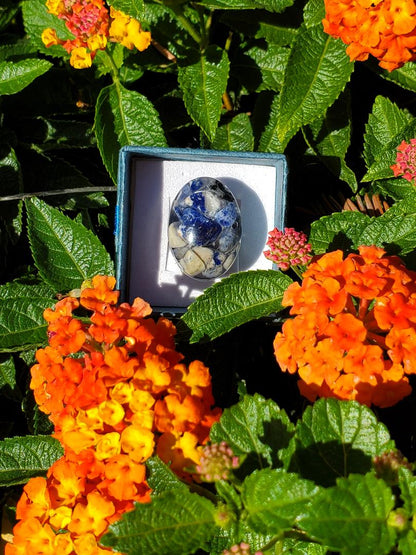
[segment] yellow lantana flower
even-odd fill
[[[104,35],[102,35],[97,34],[92,36],[87,40],[87,44],[88,48],[92,51],[100,50],[105,48],[107,44],[107,37]]]
[[[110,8],[110,16],[113,20],[109,29],[109,35],[110,39],[121,44],[130,50],[135,47],[140,51],[147,49],[151,41],[151,36],[150,32],[143,31],[140,22],[121,12]]]
[[[71,521],[72,515],[72,509],[67,506],[60,506],[55,509],[51,509],[49,512],[49,521],[52,527],[57,530],[61,529],[66,528]]]
[[[41,39],[45,46],[48,47],[55,45],[60,44],[60,42],[58,38],[55,30],[51,28],[44,29],[41,35]]]
[[[121,404],[116,401],[117,400],[111,399],[113,400],[107,400],[100,404],[98,408],[98,412],[101,419],[107,424],[111,426],[115,426],[123,420],[125,412]]]
[[[105,460],[120,454],[120,435],[116,432],[111,432],[102,436],[98,442],[97,442],[95,455],[98,460]]]
[[[146,428],[150,430],[152,429],[154,422],[154,410],[143,410],[133,414],[131,418],[131,422],[133,426],[136,426]]]
[[[81,69],[91,67],[92,63],[92,58],[90,52],[84,47],[76,47],[71,52],[70,63],[73,67],[77,69]]]
[[[134,391],[134,387],[132,383],[120,382],[115,385],[110,392],[110,397],[118,402],[122,405],[129,402],[132,398]]]
[[[63,0],[47,0],[46,2],[46,6],[49,12],[50,13],[54,15],[58,15],[66,11],[65,5]]]
[[[79,536],[83,534],[93,533],[97,537],[101,535],[108,526],[107,518],[111,517],[115,512],[114,504],[103,496],[97,491],[93,491],[87,495],[87,504],[81,503],[77,503],[74,508],[72,520],[68,527],[71,532]]]
[[[142,427],[130,426],[123,430],[121,437],[121,444],[122,450],[130,456],[131,460],[137,463],[145,462],[153,453],[155,443],[154,442],[154,434],[149,430]]]

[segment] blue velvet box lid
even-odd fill
[[[150,303],[155,311],[175,313],[184,312],[189,304],[210,285],[219,280],[202,280],[184,276],[170,253],[167,241],[167,225],[171,205],[176,194],[186,182],[197,177],[207,176],[219,179],[232,191],[240,206],[242,222],[242,239],[240,253],[228,273],[253,269],[269,269],[274,265],[261,254],[266,247],[267,233],[275,227],[284,229],[287,187],[287,163],[284,155],[267,153],[218,151],[210,150],[129,146],[120,149],[115,233],[117,286],[120,290],[122,300],[131,301],[138,296]]]

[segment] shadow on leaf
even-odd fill
[[[299,473],[302,478],[308,479],[314,481],[317,485],[328,487],[335,485],[336,479],[340,477],[346,477],[351,473],[365,474],[372,469],[372,457],[366,454],[362,451],[354,448],[349,444],[345,444],[335,441],[328,442],[319,442],[303,448],[298,441],[296,446],[289,465],[289,471]]]
[[[247,454],[242,464],[236,474],[241,480],[255,470],[265,468],[281,468],[289,461],[285,459],[284,450],[288,448],[295,431],[290,425],[280,418],[272,418],[271,420],[263,422],[263,433],[258,435],[258,440],[260,444],[257,451],[252,451]]]

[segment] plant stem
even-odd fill
[[[200,19],[201,26],[202,32],[201,45],[200,43],[201,49],[201,50],[205,50],[207,47],[209,43],[209,35],[210,29],[212,22],[212,14],[213,12],[211,11],[205,21],[204,12],[203,8],[199,8],[198,11]]]
[[[291,268],[294,272],[300,279],[302,282],[303,276],[303,271],[305,271],[305,269],[304,268],[302,272],[302,269],[300,267],[296,266],[291,266]]]
[[[104,52],[106,54],[111,66],[111,74],[113,82],[117,85],[119,85],[120,84],[119,73],[118,67],[116,65],[113,58],[111,53],[106,49]]]
[[[210,500],[215,504],[219,503],[218,502],[218,498],[214,493],[194,482],[193,482],[189,484],[185,482],[184,481],[189,488],[191,492],[194,492]]]
[[[267,550],[271,548],[276,545],[276,543],[282,539],[282,537],[283,536],[279,535],[271,539],[266,545],[265,545],[261,547],[262,552]],[[275,551],[276,555],[282,553],[281,549],[282,548],[276,547]],[[276,550],[279,549],[279,551]]]
[[[157,50],[170,62],[176,63],[177,61],[176,56],[173,54],[166,48],[158,43],[156,40],[152,39],[152,46]]]
[[[232,111],[233,109],[233,104],[229,95],[227,91],[225,91],[222,97],[223,104],[226,110],[228,111]]]
[[[225,91],[222,98],[224,106],[227,111],[231,111],[234,109],[233,104],[233,103],[228,92],[229,91]],[[230,32],[225,43],[224,48],[225,52],[228,54],[231,44],[233,34]]]
[[[195,41],[200,47],[202,42],[201,36],[192,24],[187,18],[184,14],[181,6],[176,6],[172,5],[168,7],[172,10],[176,17],[183,27]]]

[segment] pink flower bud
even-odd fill
[[[287,271],[290,267],[308,264],[312,257],[311,253],[312,247],[307,241],[307,237],[303,232],[299,232],[292,228],[285,228],[283,232],[276,228],[270,231],[267,246],[271,249],[264,252],[265,257],[276,264],[280,270]]]
[[[409,144],[404,141],[397,147],[396,164],[391,166],[395,176],[400,176],[416,185],[416,139],[411,139]]]
[[[253,554],[250,550],[250,545],[244,542],[239,543],[241,544],[237,544],[233,545],[230,549],[227,549],[223,550],[223,555],[263,555],[261,551],[257,551]]]
[[[214,482],[220,480],[227,480],[230,478],[232,470],[239,467],[239,458],[235,456],[232,450],[224,440],[221,443],[208,445],[204,447],[200,461],[200,463],[196,468],[197,473],[200,475],[201,479],[207,482]]]

